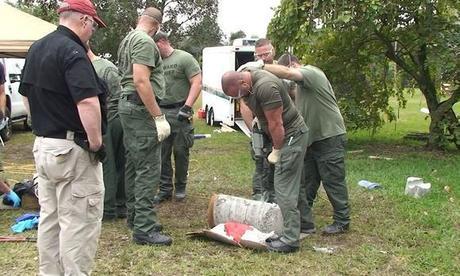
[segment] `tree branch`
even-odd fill
[[[375,34],[385,45],[387,49],[386,53],[385,54],[389,59],[393,61],[415,79],[417,80],[419,79],[419,75],[400,57],[399,57],[395,51],[392,42],[394,42],[390,40],[377,30],[375,30]]]
[[[441,102],[438,107],[437,111],[444,114],[444,113],[448,112],[448,110],[452,108],[452,106],[460,100],[460,87],[457,87],[453,92],[451,96],[446,100]]]
[[[167,0],[163,1],[165,3],[163,4],[164,6],[165,9],[166,7],[174,2],[174,0]]]
[[[418,66],[419,65],[419,61],[416,59],[412,53],[411,48],[409,48],[403,43],[399,40],[394,40],[402,47],[400,48],[404,51],[401,52],[405,53],[403,54],[409,56],[410,60],[416,65]],[[415,49],[415,46],[414,47]]]

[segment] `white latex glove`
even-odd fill
[[[170,125],[167,121],[164,114],[161,115],[153,117],[157,129],[157,133],[159,142],[161,142],[167,138],[170,134],[171,128],[170,129]]]
[[[281,150],[280,149],[276,149],[272,148],[272,150],[270,154],[268,155],[267,159],[269,163],[274,164],[279,162],[281,154]]]
[[[237,70],[237,72],[240,72],[246,69],[262,69],[264,65],[264,64],[263,60],[258,60],[256,61],[248,62],[240,66]]]
[[[259,121],[257,117],[254,117],[252,123],[252,130],[254,130],[254,128],[257,124],[257,126],[260,130],[260,126]]]

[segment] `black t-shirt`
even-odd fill
[[[6,82],[5,75],[5,71],[4,67],[2,63],[0,63],[0,85],[2,85]]]
[[[93,67],[86,54],[86,50],[77,35],[69,29],[60,25],[57,30],[37,41],[31,47],[27,55],[19,90],[22,95],[28,97],[32,119],[32,129],[37,136],[51,136],[61,134],[68,130],[79,132],[85,132],[78,114],[77,103],[83,99],[95,96],[99,96],[104,93],[98,87],[98,81]]]

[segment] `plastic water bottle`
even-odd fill
[[[428,193],[431,189],[431,183],[424,183],[422,178],[416,177],[408,177],[406,183],[405,194],[408,195],[412,196],[416,198],[419,198],[423,196]]]
[[[381,185],[377,183],[372,182],[365,180],[360,180],[358,183],[359,186],[369,189],[372,189],[381,188]]]

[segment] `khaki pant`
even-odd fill
[[[104,189],[102,177],[102,164],[94,160],[94,156],[81,148],[71,140],[36,137],[33,150],[38,175],[38,195],[41,208],[37,243],[39,254],[39,275],[90,275],[93,265],[93,261],[96,251],[97,243],[101,229],[101,222],[103,207]]]

